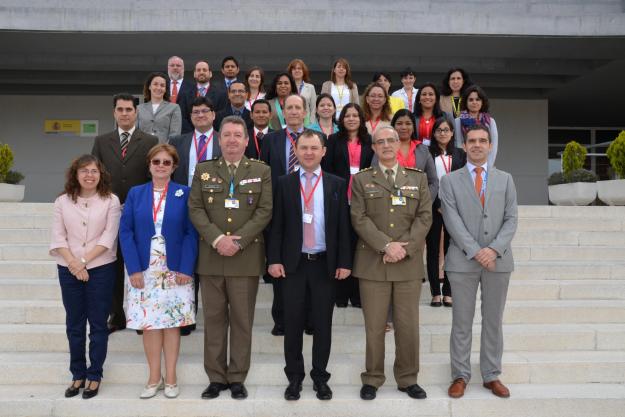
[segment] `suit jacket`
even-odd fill
[[[451,152],[452,162],[450,169],[450,173],[451,172],[458,170],[466,165],[466,154],[464,150],[460,148],[453,147]],[[439,195],[438,197],[438,193],[434,199],[433,206],[433,210],[440,208],[441,205]],[[434,155],[433,157],[434,161],[435,159]]]
[[[111,132],[95,137],[94,144],[91,153],[101,161],[111,175],[112,183],[112,190],[119,198],[121,203],[124,203],[129,189],[134,186],[142,184],[150,181],[149,167],[146,160],[149,150],[158,143],[158,138],[143,132],[136,128],[130,139],[127,151],[126,157],[122,159],[120,139],[117,129]]]
[[[350,170],[348,148],[347,140],[339,139],[337,134],[333,134],[328,137],[326,154],[322,162],[322,166],[323,170],[338,176],[349,182],[351,175]],[[359,169],[370,168],[374,154],[371,141],[371,136],[367,134],[367,137],[363,139],[361,143],[360,164]]]
[[[279,178],[274,199],[274,212],[269,236],[268,259],[268,264],[283,264],[287,273],[295,273],[301,258],[303,238],[303,230],[299,171]],[[351,269],[352,265],[350,242],[349,213],[346,194],[346,183],[343,179],[323,171],[322,180],[323,186],[325,234],[328,272],[329,276],[334,277],[337,268]]]
[[[119,237],[123,256],[129,276],[130,274],[147,270],[149,265],[151,240],[155,233],[153,217],[153,190],[151,182],[138,186],[132,187],[128,194],[120,222]],[[190,276],[194,274],[198,251],[198,234],[189,220],[187,203],[190,192],[189,187],[170,181],[166,197],[161,234],[165,237],[167,264],[169,270],[183,273]]]
[[[445,270],[456,272],[476,272],[483,267],[473,258],[481,248],[490,247],[498,253],[495,272],[511,272],[515,268],[511,248],[511,242],[516,231],[518,219],[516,192],[512,176],[508,173],[488,166],[484,208],[482,206],[474,187],[470,171],[465,167],[442,177],[439,196],[441,200],[444,224],[451,238],[449,249],[445,258]]]
[[[213,124],[214,128],[218,131],[220,127],[222,121],[225,117],[233,115],[233,111],[232,107],[229,103],[225,108],[217,113]],[[246,123],[248,130],[253,124],[250,115],[250,111],[244,107],[242,116],[241,116]]]
[[[160,143],[167,143],[170,138],[181,134],[181,113],[180,108],[177,104],[171,103],[167,101],[163,101],[158,107],[155,113],[151,102],[143,103],[138,106],[137,111],[138,116],[136,126],[143,131],[158,137]]]
[[[260,159],[260,150],[264,141],[264,137],[256,142],[254,134],[254,128],[252,124],[252,127],[248,128],[248,144],[245,152],[245,156],[252,159]],[[275,130],[268,128],[267,135]]]
[[[263,231],[271,219],[273,203],[270,168],[263,163],[243,157],[236,171],[234,182],[234,191],[233,198],[239,200],[239,209],[225,209],[225,199],[228,198],[230,178],[227,165],[222,157],[198,164],[194,175],[189,202],[190,218],[200,235],[199,256],[197,270],[197,274],[230,277],[240,277],[259,276],[265,272],[265,251]],[[212,246],[213,241],[222,234],[242,236],[238,241],[242,249],[232,257],[221,256]]]
[[[432,220],[430,194],[427,188],[427,180],[424,173],[416,169],[399,167],[395,180],[395,190],[391,187],[384,173],[380,171],[379,165],[358,172],[353,178],[352,185],[351,215],[352,225],[359,237],[355,253],[353,275],[362,279],[381,281],[400,281],[420,279],[425,276],[423,264],[423,250],[426,236],[430,228]],[[392,242],[409,242],[405,249],[408,256],[396,263],[384,263],[382,254],[386,244]],[[405,200],[405,205],[392,205],[391,195],[396,193],[399,189]]]
[[[180,100],[181,102],[182,97],[189,95],[191,90],[192,90],[195,82],[192,78],[183,78],[182,82],[179,86],[178,90],[178,94],[176,104],[180,105]],[[168,77],[167,82],[167,91],[171,91],[170,86],[171,81]]]
[[[191,105],[193,101],[198,95],[197,83],[194,80],[190,88],[186,90],[183,96],[179,93],[179,100],[178,104],[180,105],[182,116],[182,133],[192,132],[194,128],[191,122],[190,114],[191,110]],[[221,87],[219,82],[211,82],[208,90],[206,94],[213,104],[215,113],[217,113],[221,110],[224,109],[227,103],[227,97],[224,89]]]
[[[169,143],[176,148],[179,156],[179,165],[173,173],[171,179],[180,184],[188,184],[189,158],[189,154],[192,146],[194,146],[193,139],[194,130],[192,132],[183,134],[170,139]],[[219,145],[219,133],[213,130],[214,132],[212,141],[212,157],[217,158],[221,156],[221,149]]]
[[[193,89],[196,82],[191,78],[183,78],[182,83],[179,87],[178,94],[176,101],[180,109],[181,113],[181,133],[185,133],[193,130],[193,128],[188,117],[188,113],[187,106],[190,102],[189,98],[193,93]],[[167,88],[170,92],[170,80],[168,77],[167,84]]]

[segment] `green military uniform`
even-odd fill
[[[272,213],[272,193],[270,168],[262,162],[243,157],[235,171],[232,183],[227,163],[222,157],[198,164],[193,178],[189,201],[190,218],[200,236],[197,272],[200,277],[204,315],[205,339],[204,359],[205,369],[211,382],[227,383],[244,382],[249,368],[251,352],[251,336],[259,277],[265,270],[265,250],[262,232],[270,221]],[[241,248],[233,257],[221,256],[211,244],[221,235],[231,235],[242,236],[238,242]],[[230,365],[227,364],[228,325],[230,325]]]
[[[394,371],[396,382],[401,389],[415,384],[419,367],[418,305],[422,279],[424,275],[423,250],[425,239],[431,224],[431,200],[426,176],[421,170],[398,167],[392,186],[380,166],[376,165],[353,176],[351,208],[352,225],[359,237],[355,253],[353,275],[359,278],[366,333],[366,371],[361,374],[362,383],[379,387],[384,383],[384,341],[386,320],[389,306],[392,299],[395,330],[396,356]],[[405,249],[408,256],[396,263],[383,263],[383,251],[388,242],[409,242]]]

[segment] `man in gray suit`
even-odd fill
[[[492,145],[488,128],[481,125],[469,127],[463,146],[467,154],[467,165],[441,178],[439,194],[445,226],[452,239],[445,260],[445,264],[454,297],[450,346],[452,382],[447,393],[453,398],[462,397],[471,376],[470,360],[472,337],[472,327],[475,310],[477,289],[481,287],[481,304],[482,326],[480,356],[480,368],[484,387],[498,397],[509,397],[510,392],[498,379],[502,366],[503,341],[502,322],[509,280],[514,267],[511,245],[517,226],[517,210],[516,191],[511,175],[487,164]]]

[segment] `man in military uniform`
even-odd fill
[[[272,212],[272,193],[270,168],[262,162],[246,158],[244,154],[248,141],[248,133],[244,120],[237,116],[229,116],[224,119],[221,126],[219,142],[223,157],[198,164],[193,178],[189,202],[190,217],[200,236],[199,256],[197,270],[200,277],[205,329],[204,350],[204,364],[210,383],[201,398],[215,398],[224,390],[230,388],[232,397],[236,399],[247,398],[247,391],[244,384],[250,365],[252,329],[259,278],[265,268],[265,252],[262,232],[270,221]],[[227,346],[229,325],[230,348]],[[228,364],[227,351],[231,353]]]
[[[399,167],[396,156],[399,146],[399,138],[396,131],[389,125],[375,130],[372,147],[378,158],[378,164],[360,172],[353,177],[351,209],[352,224],[359,237],[355,254],[353,274],[359,281],[366,333],[366,371],[361,374],[362,386],[360,393],[362,400],[373,400],[376,396],[377,388],[384,383],[384,345],[386,318],[391,300],[395,327],[395,353],[394,374],[398,389],[413,398],[425,399],[426,393],[417,383],[417,375],[419,368],[419,316],[418,304],[421,286],[421,279],[424,275],[423,250],[425,239],[431,224],[431,202],[426,175],[421,170]]]

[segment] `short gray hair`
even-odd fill
[[[242,126],[244,133],[245,138],[248,139],[249,137],[247,127],[247,125],[243,119],[239,116],[232,115],[226,117],[222,120],[220,125],[219,128],[220,132],[222,130],[224,125],[229,124],[234,124]]]

